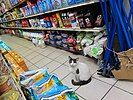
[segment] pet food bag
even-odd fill
[[[28,100],[32,100],[30,99],[34,100],[34,95],[32,91],[31,86],[37,82],[43,79],[47,80],[49,76],[48,71],[47,73],[46,69],[40,69],[42,70],[35,71],[31,71],[28,73],[27,71],[26,74],[21,74],[21,80],[23,81],[20,81],[21,89],[23,90],[24,94]],[[31,75],[34,74],[34,75],[30,77],[27,75]]]
[[[52,74],[50,78],[47,82],[43,82],[43,80],[39,81],[32,86],[33,91],[35,98],[35,99],[44,100],[57,100],[55,98],[59,97],[58,96],[68,92],[72,92],[72,89],[67,87],[68,86],[63,85],[59,79],[58,80],[57,76],[53,75]]]
[[[92,33],[90,33],[86,34],[86,36],[82,39],[81,43],[82,47],[84,45],[88,46],[92,44],[94,39],[93,34],[94,33],[90,34]]]

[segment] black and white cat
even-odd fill
[[[78,58],[74,59],[69,56],[70,72],[71,70],[72,76],[73,77],[71,81],[73,85],[81,85],[79,86],[84,85],[88,83],[91,82],[91,77],[90,70],[87,64],[77,61],[80,59]]]

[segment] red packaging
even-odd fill
[[[53,27],[58,28],[59,26],[58,20],[57,19],[56,14],[55,14],[51,16],[50,19],[52,23]]]
[[[29,27],[29,23],[28,20],[22,20],[22,27]]]

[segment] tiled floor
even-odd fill
[[[3,40],[11,47],[20,54],[24,59],[29,69],[37,69],[46,67],[50,73],[54,73],[57,74],[62,81],[62,82],[68,86],[73,88],[73,89],[77,94],[79,96],[79,100],[133,100],[133,82],[120,81],[116,81],[118,80],[112,78],[110,79],[102,77],[96,74],[97,69],[98,67],[95,61],[92,59],[79,55],[75,55],[71,53],[61,50],[51,47],[49,47],[49,46],[43,49],[34,46],[31,42],[24,39],[13,36],[7,35],[2,35],[1,38]],[[80,61],[84,62],[89,65],[91,72],[93,76],[92,82],[84,86],[78,87],[80,86],[73,86],[71,83],[71,75],[69,70],[68,57],[68,56],[79,57],[80,59]]]

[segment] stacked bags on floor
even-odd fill
[[[23,90],[25,95],[28,100],[79,100],[78,98],[71,88],[69,88],[61,83],[61,82],[56,75],[49,74],[46,69],[41,69],[37,70],[34,70],[26,72],[20,75],[20,82],[22,89]]]

